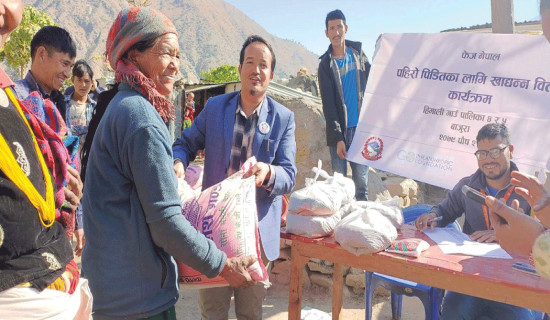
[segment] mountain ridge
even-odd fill
[[[224,64],[238,65],[241,46],[248,35],[255,34],[264,37],[273,47],[277,61],[275,76],[285,78],[295,74],[302,67],[308,68],[311,72],[316,73],[319,57],[296,42],[276,37],[268,32],[256,22],[234,6],[222,0],[151,0],[150,7],[161,11],[171,19],[179,33],[179,41],[182,59],[180,69],[187,81],[198,82],[200,71],[206,71]],[[96,73],[101,72],[103,61],[102,57],[109,28],[121,9],[128,6],[126,0],[72,0],[68,2],[56,0],[34,0],[27,3],[51,16],[57,24],[70,32],[77,45],[77,59],[85,59],[90,62]]]

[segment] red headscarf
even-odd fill
[[[144,75],[134,64],[127,59],[122,59],[123,56],[132,46],[141,41],[146,41],[157,38],[168,33],[178,34],[172,22],[167,17],[157,10],[146,7],[128,7],[121,11],[114,22],[110,30],[106,44],[106,54],[109,60],[110,65],[115,71],[115,80],[117,83],[122,81],[126,82],[137,91],[144,95],[147,100],[153,105],[161,117],[166,121],[169,119],[175,119],[175,108],[173,104],[158,92],[152,80]]]

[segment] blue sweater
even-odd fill
[[[87,242],[83,252],[82,265],[83,276],[89,279],[90,288],[94,297],[94,319],[144,318],[157,314],[176,304],[178,296],[177,270],[172,255],[209,277],[214,277],[220,273],[225,263],[226,255],[216,248],[215,244],[196,231],[182,215],[173,166],[170,135],[160,116],[149,102],[126,84],[122,83],[117,94],[110,103],[98,128],[91,149],[84,189],[84,226]]]

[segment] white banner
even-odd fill
[[[480,128],[487,123],[504,123],[509,129],[514,150],[512,159],[521,171],[536,175],[550,168],[550,45],[543,36],[466,33],[443,33],[439,34],[385,34],[381,37],[378,50],[371,69],[356,133],[348,154],[349,160],[420,181],[451,189],[462,178],[470,175],[478,169],[477,161],[473,153],[477,150],[475,137]]]

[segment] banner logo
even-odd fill
[[[368,138],[364,145],[363,149],[361,153],[364,158],[371,161],[375,161],[381,158],[382,157],[383,145],[383,141],[378,137],[373,137],[375,136]]]

